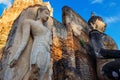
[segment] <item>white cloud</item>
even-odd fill
[[[120,20],[120,16],[114,16],[112,17],[105,17],[105,22],[108,24],[116,22]]]
[[[98,3],[102,3],[104,1],[102,0],[91,0],[92,5],[93,4]]]
[[[11,3],[12,0],[0,0],[0,4],[3,4],[7,6],[5,7],[8,7],[12,5],[12,1]]]
[[[96,13],[98,12],[94,12],[95,15],[98,16],[102,17],[105,22],[105,23],[109,24],[114,23],[120,21],[120,15],[119,14],[115,16],[108,16],[110,17],[104,16],[103,15]]]
[[[111,2],[110,5],[110,7],[116,6],[116,3],[115,2]]]

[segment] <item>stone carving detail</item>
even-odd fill
[[[120,74],[119,76],[120,72],[119,73],[120,66],[120,62],[119,64],[120,60],[117,58],[120,58],[120,50],[117,50],[117,46],[113,39],[111,37],[104,33],[104,31],[106,27],[106,25],[102,18],[99,16],[92,15],[88,22],[89,26],[91,27],[91,31],[89,33],[90,40],[93,48],[94,53],[96,58],[97,72],[98,78],[101,80],[115,80],[120,79]]]
[[[10,31],[13,24],[14,24],[14,20],[16,20],[16,18],[20,15],[23,10],[30,6],[32,6],[36,4],[46,6],[49,8],[51,16],[52,16],[53,8],[51,7],[49,2],[42,2],[42,0],[14,0],[14,2],[11,7],[8,7],[8,9],[4,9],[4,10],[1,17],[0,18],[0,49],[1,49],[5,46],[9,32]],[[33,13],[32,12],[28,12],[30,13],[28,17],[28,18],[32,16]]]
[[[40,52],[41,50],[42,51],[42,50],[36,48],[36,47],[32,47],[32,45],[34,46],[35,43],[32,41],[36,41],[34,36],[29,37],[31,31],[33,27],[30,28],[30,26],[33,26],[37,24],[35,23],[39,21],[34,21],[36,16],[35,16],[37,12],[38,11],[36,11],[38,7],[42,7],[40,6],[35,6],[33,7],[27,8],[27,9],[23,11],[19,17],[18,17],[13,25],[12,29],[8,38],[8,41],[6,45],[4,54],[3,59],[2,67],[6,66],[4,67],[7,67],[3,69],[4,77],[2,75],[2,79],[6,80],[9,79],[11,80],[16,79],[26,79],[24,80],[28,79],[31,72],[31,68],[30,63],[34,60],[32,59],[37,59],[34,57],[35,58],[31,57],[30,59],[30,55],[33,56],[36,51],[36,50],[40,50],[40,51],[38,52],[43,53],[41,52]],[[47,39],[44,38],[45,39],[44,41],[38,45],[39,46],[41,46],[41,49],[43,49],[42,46],[47,49],[46,51],[44,50],[45,53],[49,53],[46,56],[48,56],[48,60],[47,64],[49,63],[50,66],[50,48],[51,47],[47,46],[53,44],[49,42],[51,42],[52,35],[50,38],[51,33],[50,35],[51,29],[49,32],[48,28],[45,27],[48,33],[43,32],[45,33]],[[38,65],[40,67],[39,63],[37,61],[37,68],[36,65],[36,61],[35,64],[33,64],[35,68],[33,69],[37,69]],[[29,17],[29,12],[30,12],[34,13]],[[37,25],[43,26],[42,23],[43,22],[41,22]],[[46,16],[46,18],[42,18],[41,21],[44,21],[44,19],[46,20],[47,18]],[[49,14],[48,10],[45,10],[46,14]],[[43,57],[42,55],[41,57],[46,60],[45,56]],[[17,76],[13,78],[13,76],[17,75],[18,74],[20,75],[18,76]],[[40,41],[44,40],[43,39],[43,38],[39,38],[41,39]],[[19,73],[20,70],[23,73]],[[33,30],[32,35],[34,35],[33,32],[34,32]],[[32,52],[32,54],[30,54],[32,50],[33,54]],[[30,30],[30,32],[28,31],[25,30]],[[16,71],[14,74],[13,71]],[[45,45],[42,45],[42,43],[43,43]],[[34,52],[33,50],[35,49],[36,49]],[[38,58],[38,60],[40,59],[42,58]],[[19,65],[21,64],[21,66],[17,66]],[[38,55],[37,53],[36,58]],[[34,31],[36,29],[35,27]],[[5,59],[6,61],[6,62],[4,61]],[[49,65],[45,66],[47,67]],[[45,69],[48,70],[48,68]],[[43,14],[42,15],[45,17]],[[44,31],[44,29],[42,30]],[[41,61],[43,61],[42,59]],[[44,64],[46,64],[45,62]],[[26,76],[27,74],[28,76]],[[49,35],[46,35],[47,34]],[[46,40],[48,41],[45,41]],[[43,42],[46,42],[44,43]],[[23,43],[25,44],[22,44]],[[19,47],[20,46],[22,47]],[[47,51],[49,52],[46,52]],[[17,52],[19,53],[16,53]],[[41,63],[42,65],[42,62]],[[39,68],[38,69],[39,71]]]

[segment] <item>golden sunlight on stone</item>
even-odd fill
[[[52,7],[51,9],[51,6],[49,2],[42,2],[42,0],[14,0],[14,2],[12,6],[7,9],[4,9],[2,16],[0,18],[0,50],[5,46],[7,38],[8,35],[14,21],[20,14],[24,9],[30,6],[32,6],[36,4],[47,6],[49,9],[52,17],[53,9]]]

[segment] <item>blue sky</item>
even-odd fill
[[[90,17],[91,12],[94,12],[95,14],[100,16],[103,17],[104,20],[107,24],[107,28],[105,32],[107,34],[113,38],[117,44],[120,50],[120,0],[43,0],[44,2],[49,1],[51,5],[54,9],[53,16],[54,17],[61,22],[62,18],[62,7],[66,5],[70,7],[79,14],[80,14],[87,22]],[[0,15],[1,15],[4,8],[10,6],[11,6],[12,2],[14,1],[12,0],[0,0]]]

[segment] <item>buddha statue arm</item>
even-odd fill
[[[90,38],[92,45],[93,48],[95,53],[96,57],[101,57],[101,55],[99,53],[102,47],[103,49],[104,47],[102,43],[101,34],[101,33],[96,30],[95,31],[91,31],[90,34]]]
[[[9,62],[11,68],[12,67],[16,64],[16,63],[19,57],[22,53],[22,52],[27,44],[28,40],[29,40],[30,32],[30,26],[29,22],[25,22],[27,21],[23,22],[21,26],[20,27],[22,28],[21,31],[22,29],[21,33],[22,31],[22,36],[21,43],[16,52],[10,60],[9,59],[10,63]]]
[[[116,58],[120,58],[120,50],[115,50],[105,49],[103,44],[102,41],[102,33],[101,33],[97,31],[94,31],[90,33],[91,42],[95,53],[96,57],[101,58],[108,59],[110,59],[113,58],[111,59]]]

